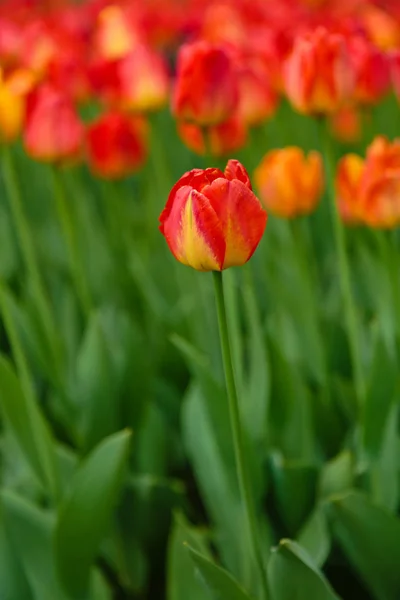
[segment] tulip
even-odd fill
[[[375,46],[384,51],[391,50],[398,48],[400,41],[400,25],[398,20],[395,16],[390,14],[386,11],[368,2],[364,8],[360,15],[361,22],[364,27],[369,38]]]
[[[272,116],[276,109],[278,102],[277,94],[274,90],[272,84],[268,61],[262,53],[255,51],[241,51],[237,58],[237,66],[239,93],[239,100],[237,113],[248,126],[255,126],[261,124],[263,121]]]
[[[160,230],[165,237],[170,250],[178,261],[201,271],[221,271],[229,267],[242,265],[250,259],[261,239],[266,225],[267,215],[252,190],[248,174],[244,167],[237,160],[229,160],[224,173],[217,168],[195,169],[183,175],[172,189],[165,207],[160,217]]]
[[[390,84],[390,76],[389,59],[385,54],[366,39],[360,36],[353,36],[348,43],[350,55],[353,63],[355,74],[355,88],[353,94],[354,101],[364,104],[376,103],[388,92]]]
[[[336,179],[336,188],[339,208],[342,204],[342,217],[348,222],[359,222],[372,227],[387,229],[397,227],[400,223],[400,139],[390,142],[382,136],[378,136],[368,148],[365,160],[353,155],[346,155],[339,164]]]
[[[355,143],[361,140],[362,132],[362,127],[361,116],[359,112],[355,107],[350,105],[342,108],[337,112],[331,115],[329,119],[330,129],[334,137],[345,144]]]
[[[337,201],[340,215],[343,221],[350,226],[362,223],[362,216],[360,204],[360,196],[359,191],[364,168],[364,162],[362,158],[355,154],[348,154],[339,161],[337,168],[335,184]]]
[[[80,121],[75,108],[70,98],[49,84],[43,84],[28,96],[27,101],[26,121],[23,135],[26,152],[35,159],[46,162],[60,162],[78,158],[82,145],[84,133],[83,125]]]
[[[207,128],[207,132],[197,125],[190,123],[178,122],[178,132],[181,138],[188,147],[190,149],[200,155],[210,154],[215,157],[220,157],[231,153],[239,149],[245,145],[247,137],[247,129],[242,119],[236,116],[227,121],[215,126]]]
[[[130,116],[125,114],[113,111],[102,115],[87,128],[87,160],[92,171],[99,176],[110,179],[115,179],[123,177],[139,169],[143,164],[146,158],[147,150],[145,143],[146,124],[143,118]]]
[[[203,41],[184,45],[179,52],[176,78],[172,101],[172,109],[174,116],[181,120],[195,123],[201,126],[209,126],[219,124],[232,117],[238,102],[238,89],[237,78],[233,61],[228,52],[222,45],[215,45]]]
[[[297,38],[292,51],[284,66],[284,77],[286,94],[297,111],[307,114],[323,115],[335,112],[345,104],[350,98],[354,87],[355,75],[350,55],[343,36],[329,32],[322,27],[318,27],[315,31]]]
[[[121,6],[109,5],[102,9],[98,15],[96,25],[94,30],[93,43],[95,55],[103,59],[110,60],[118,59],[123,57],[133,50],[140,40],[141,36],[139,31],[137,25],[127,12]]]
[[[90,72],[93,90],[104,99],[106,103],[117,107],[122,110],[142,113],[158,110],[167,104],[169,91],[169,76],[166,64],[160,55],[145,45],[137,45],[133,51],[117,61],[101,61],[91,66]]]
[[[261,201],[266,209],[281,217],[291,218],[312,212],[320,199],[323,189],[323,169],[321,155],[317,152],[310,152],[307,157],[299,147],[288,147],[283,149],[273,150],[266,154],[254,174],[256,185],[259,192]]]
[[[17,138],[21,130],[23,122],[25,105],[24,96],[15,89],[10,78],[4,78],[0,68],[0,140],[3,142],[10,142]]]

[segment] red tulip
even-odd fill
[[[321,115],[335,112],[349,100],[354,89],[355,73],[344,37],[340,35],[331,33],[319,26],[315,31],[297,38],[292,51],[285,65],[284,75],[286,92],[289,99],[297,110],[302,113]]]
[[[202,126],[216,125],[225,121],[232,116],[236,108],[238,100],[238,90],[237,77],[232,59],[224,46],[215,45],[203,41],[185,45],[181,48],[178,58],[177,75],[173,94],[172,105],[173,114],[180,120],[196,123]]]
[[[135,171],[141,167],[146,159],[147,151],[145,142],[146,132],[146,124],[143,118],[130,116],[116,111],[104,114],[89,126],[87,132],[87,157],[90,168],[93,172],[102,177],[112,179],[123,177]]]
[[[160,230],[165,237],[171,251],[177,260],[200,271],[220,271],[229,267],[242,265],[248,261],[259,244],[266,225],[267,215],[252,190],[247,171],[237,160],[229,160],[224,173],[217,168],[195,169],[182,176],[172,189],[166,205],[160,217]]]
[[[28,95],[26,119],[24,131],[24,144],[27,153],[37,160],[49,162],[56,162],[74,159],[78,157],[82,146],[84,131],[83,125],[79,119],[75,108],[70,98],[49,84],[44,84]]]

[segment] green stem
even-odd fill
[[[23,206],[16,169],[13,158],[12,151],[5,145],[2,150],[3,165],[3,176],[7,194],[21,252],[22,257],[32,288],[34,298],[44,336],[51,355],[55,380],[59,385],[61,380],[60,357],[60,349],[58,345],[54,319],[38,265],[36,250]]]
[[[76,290],[84,314],[87,318],[91,311],[93,304],[88,284],[80,254],[78,240],[76,234],[76,229],[72,217],[69,203],[66,197],[64,184],[58,167],[54,166],[52,170],[54,192],[59,218],[68,252],[70,264],[75,284]]]
[[[213,272],[214,284],[220,334],[221,348],[224,367],[234,447],[237,472],[240,491],[244,505],[248,526],[249,536],[254,556],[258,566],[261,580],[263,600],[268,597],[268,590],[265,569],[259,539],[259,533],[251,485],[249,478],[249,469],[246,464],[244,435],[241,423],[238,399],[233,368],[227,321],[225,305],[222,272]]]
[[[365,386],[359,342],[358,335],[358,329],[356,313],[352,295],[349,263],[346,251],[346,244],[344,227],[339,214],[336,201],[334,176],[335,163],[332,150],[332,141],[324,122],[322,124],[323,128],[322,135],[328,194],[329,195],[331,218],[333,227],[339,266],[340,285],[343,301],[346,324],[353,370],[353,374],[358,402],[362,405],[365,395]]]

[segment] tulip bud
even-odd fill
[[[331,33],[319,26],[315,31],[296,39],[292,52],[285,63],[284,74],[286,94],[297,111],[307,114],[322,115],[335,112],[350,99],[354,86],[355,77],[354,68],[343,36]]]
[[[142,117],[134,117],[114,111],[102,115],[87,128],[87,160],[92,171],[99,176],[110,179],[115,179],[123,177],[135,171],[141,167],[146,159],[147,149],[145,144],[146,130],[146,123]]]
[[[172,189],[166,205],[160,217],[160,230],[165,237],[170,250],[178,261],[200,271],[220,271],[229,267],[242,265],[250,259],[262,237],[266,225],[267,215],[252,190],[247,172],[238,161],[229,160],[224,173],[217,168],[195,169],[182,176]]]
[[[310,152],[307,157],[299,147],[288,147],[283,149],[273,150],[266,154],[254,174],[257,188],[262,202],[265,208],[280,217],[292,218],[312,212],[320,199],[323,189],[323,169],[321,156],[316,152]]]
[[[247,136],[247,129],[241,119],[236,116],[227,121],[215,126],[207,128],[206,134],[202,128],[192,123],[178,122],[178,132],[182,140],[191,150],[200,155],[210,154],[215,157],[220,157],[231,153],[239,149],[245,145]],[[205,135],[208,137],[206,141]]]
[[[36,160],[48,162],[57,162],[70,160],[78,158],[82,146],[84,131],[83,125],[80,121],[75,108],[69,97],[48,84],[44,84],[35,90],[28,96],[26,118],[24,134],[24,143],[26,152]]]
[[[238,100],[238,91],[237,78],[232,59],[223,46],[215,45],[203,41],[185,45],[180,50],[178,58],[177,75],[173,92],[172,109],[174,116],[181,120],[195,123],[201,126],[217,125],[229,119],[233,114],[236,108]]]

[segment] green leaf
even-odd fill
[[[112,365],[110,348],[106,341],[99,314],[95,313],[91,317],[77,359],[77,375],[75,399],[80,411],[80,425],[82,439],[85,451],[90,450],[105,437],[118,430],[119,399]]]
[[[4,516],[4,511],[1,506],[0,515],[0,597],[3,600],[32,600],[32,595],[20,561],[19,560],[17,554],[14,550],[5,529]]]
[[[295,534],[311,511],[315,503],[318,472],[317,468],[313,465],[305,464],[299,461],[285,461],[280,453],[277,452],[272,455],[271,460],[273,487],[277,509],[285,525],[290,533]]]
[[[373,504],[368,497],[358,492],[353,492],[333,499],[328,507],[333,523],[334,534],[348,558],[357,570],[377,600],[398,600],[400,592],[400,520],[390,514],[384,509]]]
[[[58,495],[59,485],[57,469],[57,460],[55,452],[55,445],[46,422],[39,409],[38,405],[31,396],[24,393],[12,367],[8,360],[0,355],[0,403],[3,414],[14,434],[26,458],[42,485],[51,492],[54,496]]]
[[[330,552],[331,542],[325,514],[320,507],[317,507],[306,522],[300,531],[297,537],[298,542],[309,554],[316,566],[321,567],[323,566]]]
[[[210,596],[213,600],[250,600],[251,597],[245,592],[229,573],[209,560],[208,558],[187,545],[187,549],[192,560],[198,569],[206,588],[209,592]]]
[[[268,566],[268,575],[272,600],[338,600],[338,596],[334,592],[326,579],[313,563],[312,560],[305,550],[295,542],[288,540],[282,540],[277,548],[272,553]]]
[[[252,562],[245,520],[237,482],[233,447],[226,396],[217,386],[210,388],[207,397],[202,391],[199,385],[194,384],[189,388],[185,397],[183,411],[183,428],[184,442],[208,513],[217,527],[216,542],[224,564],[243,581],[249,584],[257,579],[257,573]],[[260,519],[263,548],[268,549],[270,545],[269,533],[265,522]]]
[[[194,549],[200,552],[204,555],[209,556],[204,534],[188,525],[182,515],[176,515],[175,522],[169,539],[168,552],[167,600],[188,600],[208,600],[209,596],[198,578],[194,564],[189,555],[185,544],[189,544]]]
[[[369,458],[377,458],[382,447],[385,431],[385,427],[391,407],[395,397],[398,378],[398,370],[395,363],[388,353],[386,345],[379,334],[377,335],[375,343],[365,404],[363,412],[362,425],[363,445]]]
[[[18,556],[22,565],[27,579],[34,594],[35,600],[67,600],[67,596],[63,593],[56,575],[52,543],[52,537],[54,522],[52,515],[38,508],[12,492],[2,492],[1,497],[7,527],[14,549]]]
[[[112,513],[123,481],[125,464],[127,459],[131,434],[126,430],[104,439],[88,456],[79,468],[71,485],[71,491],[63,506],[59,510],[55,534],[56,558],[61,581],[72,598],[81,599],[88,591],[90,569],[98,551],[101,542],[110,523]]]
[[[353,486],[354,478],[355,461],[353,455],[347,450],[345,450],[331,460],[325,463],[321,475],[319,487],[319,493],[322,498],[343,492],[348,490]]]

